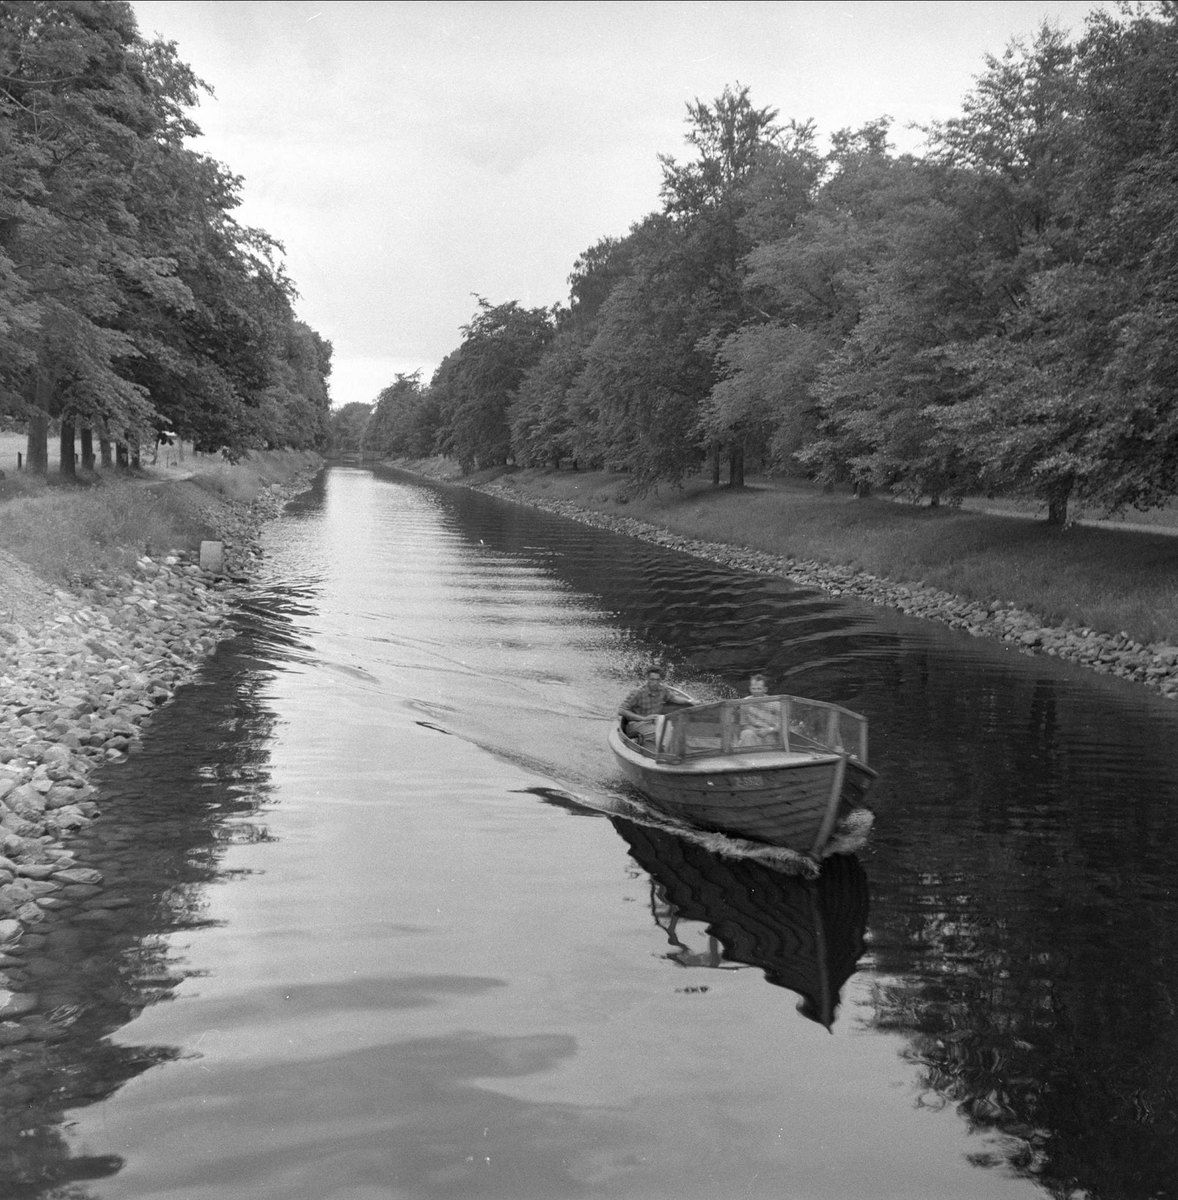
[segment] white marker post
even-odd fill
[[[200,566],[202,570],[215,574],[224,574],[223,542],[213,540],[205,540],[200,543]]]

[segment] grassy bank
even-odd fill
[[[1178,538],[1166,535],[1077,525],[1062,531],[1043,522],[971,511],[901,505],[882,499],[859,500],[800,482],[727,491],[700,479],[626,502],[618,498],[627,477],[598,472],[523,470],[501,475],[524,496],[569,501],[610,515],[635,517],[688,537],[743,546],[778,555],[848,566],[900,582],[921,582],[978,601],[1010,601],[1056,624],[1069,623],[1110,633],[1126,632],[1137,641],[1178,643]],[[442,460],[403,465],[438,478],[457,478],[457,472]]]
[[[23,474],[18,482],[10,480],[7,496],[0,492],[0,547],[32,568],[42,578],[52,583],[89,583],[106,568],[123,566],[145,552],[157,554],[172,550],[197,550],[202,539],[214,536],[217,507],[227,502],[250,502],[268,486],[290,480],[318,461],[315,455],[289,451],[254,453],[235,465],[214,457],[192,461],[183,475],[146,471],[136,475],[119,473],[99,474],[79,483],[51,482]]]

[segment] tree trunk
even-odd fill
[[[1046,497],[1048,504],[1048,511],[1047,524],[1063,528],[1067,522],[1068,505],[1073,486],[1072,478],[1057,483]]]
[[[60,437],[59,441],[60,449],[59,469],[61,476],[69,478],[76,478],[76,461],[75,428],[72,418],[62,417],[60,425]]]
[[[49,418],[47,413],[39,409],[33,411],[28,420],[27,443],[27,469],[40,474],[46,474],[48,470],[48,440]]]
[[[99,443],[100,453],[100,462],[102,467],[106,468],[110,468],[112,464],[111,442],[108,438],[100,437]]]
[[[84,471],[93,471],[95,466],[92,431],[88,426],[81,430],[80,436],[81,448],[81,465]]]
[[[742,444],[735,444],[729,448],[729,476],[728,487],[733,488],[742,488],[744,484],[744,448]]]

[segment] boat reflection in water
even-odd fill
[[[743,964],[762,969],[768,982],[799,994],[798,1012],[830,1029],[834,1022],[842,988],[864,952],[869,896],[866,874],[856,857],[839,855],[826,859],[816,880],[784,873],[754,860],[726,858],[673,834],[612,816],[611,821],[628,846],[633,859],[650,876],[652,914],[673,948],[667,957],[686,967],[733,969]],[[705,924],[708,945],[698,951],[683,941],[679,924],[687,920]]]

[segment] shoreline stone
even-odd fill
[[[1100,673],[1142,684],[1169,699],[1178,699],[1178,646],[1162,643],[1141,644],[1124,633],[1110,634],[1071,624],[1053,625],[1009,602],[978,602],[919,583],[901,583],[843,566],[783,557],[745,547],[690,538],[632,517],[618,517],[583,508],[571,501],[533,497],[500,480],[468,485],[474,490],[642,540],[732,568],[783,577],[799,585],[817,588],[836,598],[853,599],[895,609],[911,616],[938,622],[972,636],[999,639],[1015,651],[1030,655],[1045,654]]]
[[[53,893],[73,897],[65,888],[96,888],[102,882],[98,872],[78,866],[66,844],[71,833],[91,822],[99,814],[88,777],[98,767],[124,762],[140,749],[140,739],[154,712],[191,680],[222,639],[234,634],[230,617],[261,557],[259,532],[308,482],[308,474],[262,490],[252,502],[211,501],[206,514],[225,544],[225,574],[202,571],[195,554],[174,552],[157,557],[142,555],[131,570],[115,571],[76,593],[46,588],[44,604],[34,613],[0,612],[0,822],[0,963],[50,911],[64,902]],[[0,1007],[0,1022],[7,1022],[22,1002],[11,999]]]

